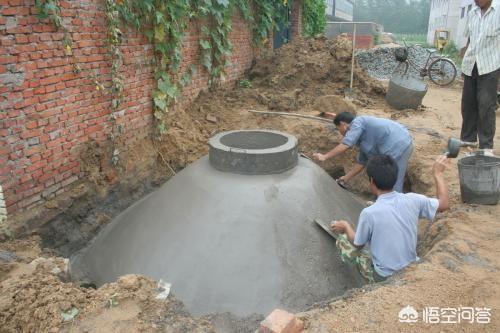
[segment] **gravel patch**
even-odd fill
[[[386,80],[390,78],[400,63],[396,59],[394,55],[394,50],[398,48],[393,44],[386,47],[382,46],[367,50],[359,50],[356,54],[356,58],[358,62],[367,72],[371,77],[382,80]],[[425,66],[429,53],[425,48],[421,47],[408,48],[409,52],[408,58],[418,67],[421,68]],[[408,72],[411,75],[419,77],[419,71],[411,65]],[[457,68],[457,76],[461,75],[460,72]]]

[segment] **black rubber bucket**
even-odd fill
[[[468,203],[491,205],[496,205],[500,197],[500,158],[496,157],[480,155],[468,156],[458,160],[458,164],[461,194],[463,202]]]

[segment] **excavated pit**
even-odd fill
[[[316,217],[326,220],[343,219],[356,223],[363,206],[362,201],[343,189],[319,166],[298,154],[298,143],[296,137],[276,131],[248,130],[221,133],[211,138],[209,154],[190,165],[155,191],[128,208],[103,229],[89,245],[71,258],[71,273],[75,279],[91,281],[98,285],[113,281],[122,275],[132,273],[140,274],[172,283],[172,290],[192,314],[200,315],[229,312],[242,318],[253,314],[266,315],[277,306],[292,311],[302,311],[314,304],[341,295],[349,289],[362,286],[364,282],[354,267],[341,262],[334,240],[311,221]]]

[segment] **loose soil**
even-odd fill
[[[248,112],[252,110],[284,111],[317,116],[321,111],[334,112],[352,110],[358,113],[396,119],[413,129],[415,148],[409,167],[407,189],[433,196],[434,190],[431,169],[435,157],[444,151],[447,136],[459,136],[460,116],[460,83],[450,88],[431,86],[420,110],[395,111],[384,103],[384,85],[370,78],[356,65],[354,100],[347,103],[342,96],[348,84],[350,64],[349,42],[342,38],[331,41],[320,38],[301,41],[281,48],[275,54],[262,54],[248,75],[252,88],[227,87],[201,93],[190,108],[172,113],[168,119],[169,131],[160,141],[145,139],[123,153],[117,166],[108,164],[113,151],[109,146],[91,144],[84,148],[84,168],[89,180],[76,185],[69,195],[55,199],[31,213],[29,220],[16,230],[25,237],[0,243],[0,250],[15,254],[17,258],[0,254],[0,332],[253,332],[262,318],[256,317],[242,319],[226,314],[202,318],[192,318],[172,294],[165,300],[157,300],[157,283],[145,277],[128,275],[98,289],[82,287],[68,279],[66,257],[81,247],[118,213],[139,198],[163,183],[176,172],[208,152],[207,139],[217,132],[234,129],[265,128],[284,131],[299,137],[301,152],[310,157],[314,151],[326,152],[342,139],[331,125],[308,119],[265,116]],[[461,203],[457,168],[455,159],[446,174],[450,190],[452,208],[431,224],[423,222],[420,227],[418,252],[422,260],[410,266],[387,281],[351,291],[342,297],[300,314],[306,325],[306,332],[500,332],[500,282],[499,206],[480,206]],[[491,307],[491,324],[423,324],[422,320],[414,324],[398,323],[398,312],[409,304],[421,312],[424,307]],[[341,157],[321,164],[334,178],[340,176],[353,165],[356,152],[350,151]],[[366,178],[361,174],[349,184],[350,190],[369,196]],[[74,308],[79,311],[73,320],[64,321],[61,313],[70,313]],[[498,134],[494,142],[500,143]]]

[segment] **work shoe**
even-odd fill
[[[482,154],[485,156],[495,157],[494,152],[493,154],[493,149],[482,149]]]

